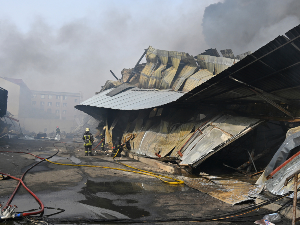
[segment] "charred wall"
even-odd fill
[[[0,117],[3,117],[6,113],[7,109],[7,105],[8,91],[0,87]]]

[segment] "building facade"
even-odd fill
[[[40,114],[51,118],[63,120],[73,120],[77,118],[79,111],[73,107],[81,102],[81,97],[80,93],[59,92],[45,91],[32,91],[32,95],[31,102],[33,108],[40,112]]]
[[[45,91],[31,91],[31,101],[32,115],[24,120],[23,121],[24,125],[28,131],[51,133],[55,132],[56,127],[59,126],[62,132],[69,133],[78,126],[81,122],[81,117],[83,114],[78,110],[73,107],[79,104],[82,98],[80,93],[61,92]]]
[[[32,114],[29,106],[31,101],[31,91],[23,81],[22,79],[16,79],[12,78],[0,77],[0,86],[8,91],[7,106],[7,111],[16,119],[27,117]]]

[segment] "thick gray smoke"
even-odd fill
[[[120,79],[122,68],[132,68],[149,45],[159,49],[181,51],[196,55],[209,47],[205,43],[201,28],[201,20],[206,6],[219,0],[212,0],[204,3],[192,0],[186,0],[179,4],[172,1],[132,1],[132,5],[125,6],[118,1],[100,10],[97,15],[92,15],[56,26],[51,26],[43,16],[37,17],[28,31],[23,30],[12,22],[9,18],[0,20],[0,77],[22,78],[31,90],[82,92],[85,99],[93,96],[95,92],[100,90],[107,79],[115,80],[108,70],[112,70]]]
[[[253,52],[278,36],[283,34],[300,23],[300,0],[226,0],[222,3],[212,4],[205,9],[203,21],[203,35],[204,33],[206,43],[211,47],[219,50],[231,48],[235,54],[240,54],[249,51]]]

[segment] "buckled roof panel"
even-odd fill
[[[209,80],[190,91],[189,94],[183,97],[178,101],[192,102],[207,102],[211,103],[228,102],[226,103],[257,101],[263,102],[266,101],[249,89],[261,90],[261,93],[268,93],[273,96],[268,96],[271,100],[276,101],[277,97],[282,98],[280,102],[288,103],[291,101],[300,100],[300,90],[299,92],[300,83],[300,24],[286,33],[286,36],[279,36],[252,54],[247,56],[240,61]]]
[[[104,91],[81,103],[80,105],[91,106],[101,108],[105,108],[123,110],[135,110],[146,109],[164,105],[177,100],[179,98],[184,95],[184,93],[167,90],[162,90],[144,89],[134,88],[122,92],[113,96],[106,95],[113,90],[111,89]]]

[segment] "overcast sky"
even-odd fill
[[[77,92],[82,92],[85,100],[101,89],[107,79],[115,80],[108,70],[112,70],[120,79],[122,68],[132,68],[140,57],[145,49],[150,45],[157,49],[186,52],[192,55],[196,55],[211,47],[219,50],[231,47],[236,55],[249,50],[254,51],[286,31],[299,24],[297,0],[204,0],[80,0],[50,0],[46,1],[36,0],[0,0],[0,77],[22,78],[30,89],[35,90]]]

